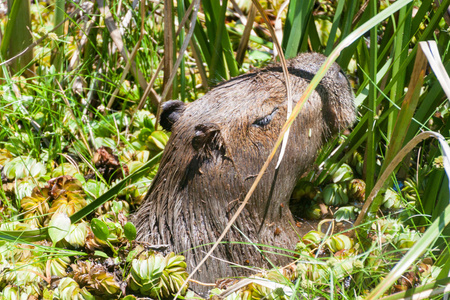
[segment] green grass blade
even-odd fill
[[[285,53],[286,59],[291,58],[297,55],[298,51],[303,40],[305,35],[307,25],[312,14],[313,4],[314,6],[314,1],[309,0],[307,1],[296,0],[294,1],[290,1],[286,22],[283,34],[284,39],[282,43],[282,47]]]
[[[340,0],[338,3],[335,14],[333,18],[333,22],[331,30],[329,34],[329,38],[327,42],[326,49],[324,54],[328,56],[331,52],[334,45],[335,40],[338,27],[341,19],[344,6],[344,5],[346,1],[342,0]]]
[[[70,218],[73,224],[94,211],[101,205],[111,199],[115,196],[125,187],[132,182],[143,176],[153,167],[159,162],[163,152],[160,152],[134,172],[122,180],[102,195],[82,209],[74,214]]]
[[[405,60],[407,54],[406,50],[408,49],[409,44],[411,16],[411,11],[412,7],[410,3],[409,5],[404,7],[399,11],[398,18],[398,25],[395,36],[390,40],[394,40],[394,56],[394,62],[392,70],[392,74],[396,75],[395,74],[399,73],[398,80],[395,82],[390,94],[391,99],[397,100],[402,98],[401,95],[403,95],[403,88],[405,84],[405,80],[406,74],[405,70],[400,69],[401,62]],[[393,134],[395,122],[395,116],[392,112],[389,116],[386,134],[389,141],[390,141]],[[397,140],[397,136],[393,135],[396,137],[393,141]]]
[[[43,228],[34,230],[14,231],[0,231],[0,240],[4,240],[8,241],[15,242],[15,241],[20,242],[21,240],[25,242],[31,242],[40,241],[47,238],[48,228],[47,227]]]
[[[55,41],[53,47],[56,51],[53,53],[52,58],[53,65],[54,65],[57,72],[63,72],[62,67],[63,62],[64,58],[64,43],[58,42],[60,41]],[[55,26],[63,21],[65,17],[65,6],[66,0],[56,0],[55,2],[54,25]],[[64,26],[59,26],[55,31],[59,39],[64,39]]]
[[[169,82],[171,76],[175,58],[176,54],[176,43],[174,43],[174,36],[173,11],[173,1],[164,1],[164,47],[165,49],[164,64],[163,87],[165,91],[162,96],[162,101],[170,100],[172,96],[172,82]]]
[[[33,38],[30,31],[31,26],[30,11],[30,2],[26,0],[16,0],[14,1],[8,1],[9,10],[8,21],[6,24],[4,35],[1,40],[1,44],[0,51],[2,59],[7,59],[15,56],[20,53],[30,45],[33,43]],[[12,74],[15,74],[25,68],[30,68],[24,73],[28,77],[33,76],[34,67],[29,65],[33,58],[33,51],[28,51],[15,60],[10,65]]]
[[[366,176],[365,180],[366,184],[366,194],[367,196],[374,186],[374,175],[376,172],[377,139],[376,134],[377,130],[377,126],[368,126],[368,138],[366,146],[365,159],[365,172]],[[371,82],[369,84],[368,115],[369,115],[368,124],[375,124],[377,116],[377,108],[376,101],[377,97],[376,84],[376,78],[378,63],[377,58],[378,54],[378,50],[377,46],[370,47],[369,65],[369,70]],[[377,40],[378,36],[377,30],[377,26],[374,26],[370,32],[370,45],[377,45]],[[377,11],[378,1],[374,0],[371,0],[369,4],[369,9],[372,16],[375,16]]]
[[[211,5],[210,10],[215,20],[210,19],[210,23],[214,24],[215,34],[214,38],[210,35],[210,41],[215,41],[213,42],[212,57],[210,67],[210,79],[213,79],[215,76],[215,72],[218,64],[223,64],[223,53],[222,40],[223,30],[224,26],[220,25],[224,23],[227,6],[227,1],[224,1],[221,7],[219,1],[204,1],[205,4]]]
[[[180,64],[180,100],[184,102],[186,98],[186,80],[185,63],[184,54]],[[185,13],[184,3],[181,2],[177,4],[178,19],[179,25],[182,21],[182,19]],[[184,31],[180,31],[179,38],[179,48],[181,49],[185,38],[185,34]],[[194,25],[195,27],[195,22]]]
[[[241,40],[240,41],[236,55],[236,60],[239,65],[242,65],[244,59],[245,53],[248,47],[249,40],[251,36],[251,32],[253,27],[253,23],[256,15],[256,9],[254,5],[251,5],[250,10],[247,17],[247,22],[245,25],[244,31],[243,31]],[[227,28],[228,30],[228,25]]]
[[[413,71],[408,89],[408,91],[402,104],[402,108],[399,112],[396,121],[392,134],[394,138],[390,141],[384,162],[382,167],[380,173],[384,171],[387,166],[402,147],[404,143],[404,140],[418,103],[427,65],[427,61],[423,52],[419,51],[416,56],[415,67]]]

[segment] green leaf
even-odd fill
[[[124,233],[126,237],[129,241],[131,241],[135,240],[136,236],[136,228],[134,224],[130,222],[128,222],[124,225],[123,230],[124,228]]]
[[[349,165],[344,163],[345,164],[342,164],[332,176],[332,181],[335,183],[344,182],[353,179],[353,172],[350,166]]]
[[[96,250],[94,253],[95,256],[101,256],[99,257],[109,258],[109,257],[105,252]]]
[[[123,208],[123,204],[122,202],[113,200],[112,202],[111,209],[115,214],[119,214],[122,210]]]
[[[138,252],[138,251],[139,250],[135,249],[131,251],[130,251],[127,256],[126,258],[126,262],[130,262],[134,259]]]
[[[257,50],[253,50],[249,52],[249,59],[253,62],[267,62],[271,60],[272,58],[270,53]]]
[[[161,131],[154,131],[148,139],[148,141],[146,142],[150,143],[149,147],[152,151],[153,150],[159,151],[157,150],[163,150],[165,147],[169,138],[165,132]]]
[[[68,217],[66,213],[55,213],[52,217],[49,223],[49,227],[48,232],[51,239],[53,243],[56,243],[66,237],[69,232],[70,228],[71,222],[70,218]]]
[[[108,227],[106,223],[96,218],[95,218],[91,220],[91,228],[95,236],[101,240],[105,241],[107,240],[109,235],[109,231]]]
[[[152,132],[152,130],[147,128],[142,128],[138,135],[138,140],[143,143],[145,143],[150,136],[151,136]]]

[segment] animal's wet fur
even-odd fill
[[[264,69],[237,77],[221,84],[196,101],[185,106],[180,102],[169,102],[163,109],[161,124],[172,132],[161,161],[159,170],[142,205],[133,217],[138,230],[138,239],[155,244],[170,244],[170,251],[185,254],[189,271],[195,267],[218,237],[242,201],[272,149],[286,118],[287,99],[282,69],[278,64]],[[333,64],[319,85],[305,104],[300,114],[292,126],[287,149],[279,169],[275,170],[275,159],[270,165],[246,207],[224,240],[234,242],[248,242],[292,249],[298,240],[289,206],[289,199],[297,180],[313,163],[317,152],[324,142],[334,134],[352,124],[354,120],[353,94],[348,81],[337,64]],[[270,263],[251,245],[226,243],[220,246],[213,255],[223,260],[209,259],[195,278],[205,282],[211,282],[218,278],[245,274],[241,268],[232,268],[228,262],[257,267],[270,267]],[[288,61],[293,98],[296,103],[325,59],[322,54],[306,53]],[[284,264],[288,258],[278,254],[264,254],[276,265]],[[272,249],[261,247],[266,250],[277,251]]]

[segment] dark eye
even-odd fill
[[[263,117],[259,118],[253,122],[253,126],[263,127],[267,125],[271,122],[275,115],[278,109],[279,108],[275,108],[272,112],[272,113]]]

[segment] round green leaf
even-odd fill
[[[96,218],[95,218],[91,220],[91,228],[95,236],[99,239],[105,241],[107,240],[109,235],[109,231],[108,227],[105,222],[102,221]]]
[[[127,222],[124,226],[124,233],[126,237],[129,241],[131,241],[135,240],[136,236],[136,228],[134,224],[130,222]]]

